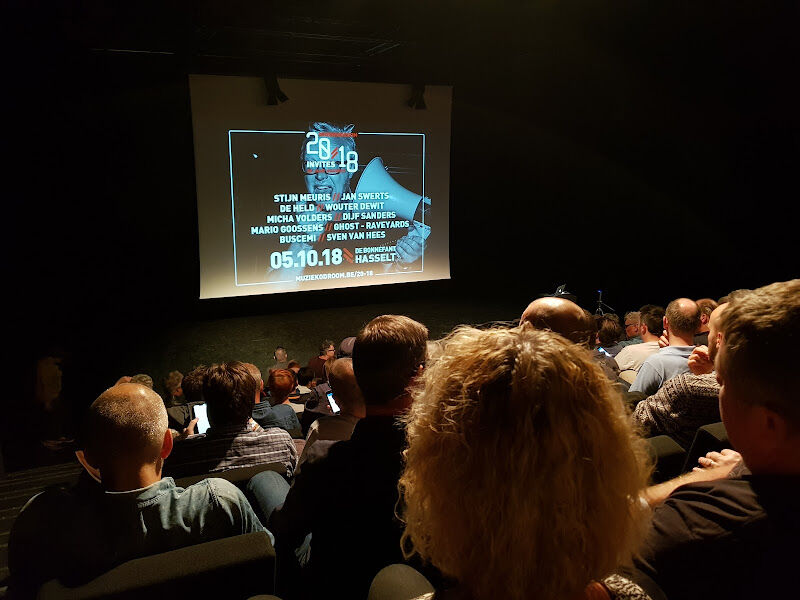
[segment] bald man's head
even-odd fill
[[[329,371],[329,383],[335,398],[344,413],[351,414],[358,416],[363,416],[364,408],[364,402],[362,394],[355,377],[352,359],[348,357],[335,360],[332,364]]]
[[[572,301],[561,298],[551,297],[544,297],[531,302],[521,316],[520,323],[529,322],[537,329],[550,330],[561,335],[575,343],[584,344],[592,337],[593,326],[591,320],[591,315],[587,316],[586,312]]]
[[[670,332],[686,339],[691,338],[699,330],[701,322],[700,315],[700,308],[695,301],[687,298],[679,298],[669,303],[666,309],[665,316],[666,321],[669,326]]]
[[[93,402],[87,416],[85,454],[90,463],[101,470],[129,468],[157,461],[160,457],[168,424],[167,414],[162,398],[150,388],[137,383],[123,383],[108,389]]]
[[[264,386],[264,384],[261,371],[257,366],[251,363],[243,363],[244,366],[253,377],[256,381],[258,388],[259,393]]]

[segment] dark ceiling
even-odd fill
[[[20,44],[28,44],[31,38],[39,38],[42,47],[156,58],[176,63],[187,70],[203,72],[248,73],[274,72],[281,76],[313,76],[324,79],[353,78],[354,72],[364,79],[407,80],[437,74],[436,79],[443,79],[438,67],[452,39],[458,39],[456,31],[446,31],[447,3],[425,6],[415,0],[407,3],[374,3],[359,1],[333,3],[274,1],[190,1],[114,3],[97,0],[67,2],[11,2],[4,12]]]

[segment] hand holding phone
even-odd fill
[[[335,401],[333,394],[330,390],[327,394],[327,398],[332,411],[334,415],[338,415],[341,411],[339,406]]]
[[[194,416],[197,420],[196,431],[200,434],[205,434],[210,427],[210,425],[207,414],[207,406],[204,402],[203,404],[196,404],[192,406]]]

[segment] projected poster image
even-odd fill
[[[214,298],[405,283],[449,278],[449,203],[451,87],[427,86],[425,111],[408,108],[409,85],[299,80],[280,80],[280,85],[290,100],[277,106],[268,106],[263,78],[192,75],[190,79],[198,203],[200,298]]]
[[[235,274],[237,285],[270,284],[289,285],[312,281],[339,281],[424,272],[426,243],[431,234],[431,199],[425,196],[425,133],[359,132],[356,125],[315,120],[306,131],[229,131],[233,214],[235,237]],[[290,183],[288,174],[297,181]]]

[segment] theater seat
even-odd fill
[[[227,480],[244,490],[250,479],[255,475],[263,471],[270,470],[277,472],[285,477],[286,475],[286,466],[282,463],[268,463],[249,467],[243,467],[208,473],[192,476],[183,477],[175,480],[177,486],[185,488],[207,478],[219,478]]]
[[[410,600],[436,591],[430,582],[417,570],[407,565],[401,564],[393,564],[381,569],[373,580],[368,593],[368,600]]]
[[[686,453],[685,449],[669,436],[663,435],[647,438],[651,455],[657,464],[653,474],[653,479],[654,483],[661,483],[679,475],[686,461]]]
[[[259,594],[274,593],[275,552],[265,532],[259,532],[221,539],[129,561],[79,587],[69,588],[55,580],[44,583],[37,597],[41,600],[86,600],[98,598],[124,599],[145,598],[189,598],[196,594],[204,598],[246,599]]]
[[[721,450],[727,448],[733,449],[730,443],[725,426],[721,421],[713,424],[704,425],[697,430],[694,438],[686,457],[686,461],[683,468],[684,472],[689,471],[693,468],[698,465],[697,461],[699,457],[705,456],[708,452]]]

